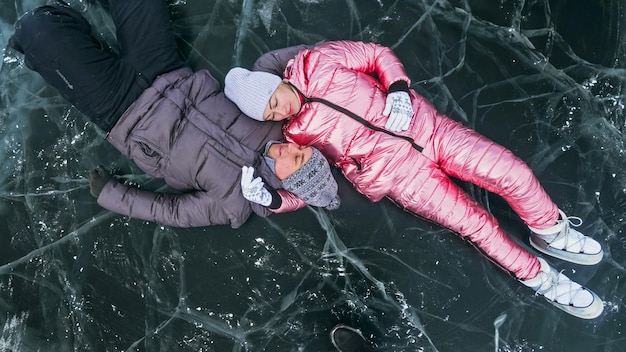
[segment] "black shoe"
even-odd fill
[[[23,54],[23,50],[20,45],[16,42],[14,37],[13,35],[9,38],[7,46],[10,48],[15,50]]]
[[[332,343],[337,350],[341,352],[372,352],[372,346],[365,338],[359,330],[345,325],[340,324],[337,325],[331,330],[330,335]]]
[[[62,0],[47,0],[46,3],[46,5],[53,6],[59,6],[66,7],[70,7],[70,5],[66,2]]]

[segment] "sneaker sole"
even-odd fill
[[[557,249],[550,247],[548,243],[539,238],[535,236],[531,235],[529,241],[532,247],[541,252],[550,256],[570,262],[583,265],[593,265],[597,264],[602,260],[603,256],[603,251],[595,254],[572,253],[565,250]]]
[[[604,308],[604,304],[600,297],[596,295],[593,291],[587,290],[589,292],[593,295],[594,299],[592,303],[588,306],[583,308],[579,308],[568,305],[564,305],[546,298],[546,300],[554,306],[576,317],[583,319],[594,319],[598,317],[602,314]]]

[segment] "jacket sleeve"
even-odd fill
[[[364,73],[378,78],[387,91],[393,83],[401,80],[406,82],[410,86],[410,79],[407,75],[404,66],[395,54],[390,48],[374,43],[369,42],[351,41],[335,41],[322,44],[315,49],[324,53],[322,60],[334,60],[337,64],[352,70]]]
[[[252,70],[255,71],[261,71],[271,73],[283,77],[284,71],[287,65],[288,61],[292,59],[301,51],[308,48],[312,48],[314,46],[300,45],[284,48],[283,48],[268,52],[259,57],[254,64]]]
[[[157,222],[163,224],[178,227],[193,227],[226,224],[236,227],[241,225],[238,221],[232,222],[239,217],[229,214],[219,200],[211,198],[206,192],[200,191],[179,194],[171,193],[160,193],[142,190],[134,187],[130,187],[112,179],[105,186],[99,196],[97,201],[99,205],[111,211],[134,218]]]
[[[278,189],[277,192],[280,196],[282,200],[282,203],[280,207],[276,209],[271,209],[269,210],[275,213],[284,213],[294,211],[305,207],[308,205],[303,200],[294,194],[290,192],[283,189]]]

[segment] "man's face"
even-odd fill
[[[267,153],[267,156],[275,160],[275,175],[281,180],[283,180],[299,169],[311,159],[313,152],[312,148],[307,146],[302,146],[292,143],[276,143],[271,145]]]
[[[264,110],[263,117],[265,121],[280,121],[291,117],[299,112],[301,108],[301,102],[296,92],[287,84],[281,83],[271,96]]]

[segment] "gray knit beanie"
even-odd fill
[[[313,152],[312,157],[299,169],[282,181],[284,189],[291,192],[299,197],[308,204],[319,207],[324,207],[330,210],[338,209],[340,202],[337,192],[338,186],[331,172],[329,164],[322,154],[316,148],[312,148]]]
[[[228,99],[235,103],[243,113],[256,120],[260,121],[264,121],[263,114],[271,96],[282,81],[280,77],[270,73],[257,71],[250,71],[244,68],[238,67],[233,67],[227,74],[225,78],[225,83],[224,92]]]

